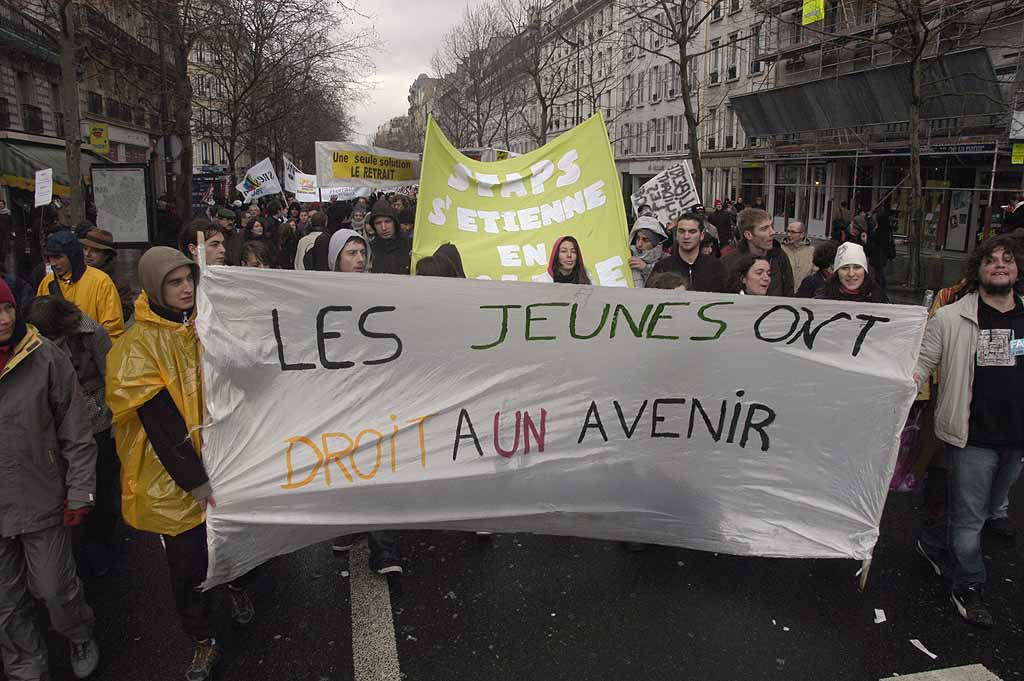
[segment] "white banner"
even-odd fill
[[[653,290],[434,278],[208,267],[199,288],[199,317],[208,419],[203,456],[218,504],[208,514],[209,586],[232,579],[271,557],[352,531],[412,528],[546,533],[648,542],[744,555],[867,558],[875,544],[902,427],[916,392],[912,376],[925,323],[925,308]]]
[[[35,178],[34,207],[46,206],[52,202],[53,190],[53,173],[52,168],[35,171]]]
[[[701,202],[697,194],[688,160],[684,161],[659,173],[643,185],[631,197],[634,215],[639,215],[641,206],[646,206],[662,224],[666,225]]]
[[[334,142],[316,141],[315,145],[316,171],[318,182],[321,189],[340,187],[362,187],[374,190],[393,189],[419,182],[421,154],[403,152],[366,145],[359,145],[346,142]]]
[[[282,193],[282,188],[272,164],[269,158],[265,158],[250,168],[241,182],[235,187],[243,196],[243,202],[248,203],[264,196]]]
[[[369,187],[356,187],[346,186],[344,187],[321,188],[319,192],[321,201],[325,202],[350,200],[360,197],[367,197],[372,193]]]
[[[286,157],[282,157],[284,174],[284,187],[286,191],[294,193],[296,190],[296,175],[301,173],[300,169]]]

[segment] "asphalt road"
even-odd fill
[[[354,601],[352,580],[381,580],[362,569],[342,577],[345,562],[321,544],[270,562],[254,585],[257,619],[245,630],[226,623],[222,641],[228,652],[219,680],[385,681],[572,680],[863,681],[979,663],[1005,681],[1024,678],[1024,537],[1016,545],[995,538],[985,540],[990,562],[990,604],[997,621],[992,632],[972,628],[957,617],[941,584],[912,550],[918,499],[903,495],[890,497],[866,593],[856,590],[855,561],[754,559],[660,547],[632,554],[613,542],[528,535],[497,535],[488,540],[462,532],[409,532],[403,536],[407,574],[390,589],[393,633],[382,583],[369,584],[384,596],[367,606],[366,581]],[[122,565],[106,578],[87,580],[88,596],[97,613],[97,636],[104,657],[96,681],[180,680],[191,656],[190,644],[178,628],[159,542],[150,536],[126,531]],[[374,635],[392,636],[400,675],[377,663],[362,634],[374,617],[387,619]],[[56,680],[72,679],[63,642],[53,634],[50,642]],[[910,644],[918,640],[938,657],[934,661]],[[1020,485],[1013,495],[1013,508],[1024,506]],[[353,616],[359,624],[353,664]],[[887,622],[875,624],[875,609],[883,609]]]

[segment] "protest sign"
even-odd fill
[[[603,119],[598,114],[540,148],[524,155],[489,164],[469,159],[452,146],[432,119],[428,122],[413,244],[413,263],[432,254],[443,243],[453,243],[459,250],[468,277],[529,281],[552,281],[547,271],[552,245],[563,235],[575,236],[592,283],[609,286],[633,286],[628,267],[628,233],[618,179]]]
[[[53,191],[53,173],[52,168],[35,171],[34,206],[36,207],[49,205],[52,201]]]
[[[345,187],[340,187],[322,188],[319,190],[320,200],[324,202],[337,201],[345,201],[360,197],[367,197],[372,193],[369,187],[355,187],[347,186]]]
[[[208,413],[202,457],[218,503],[208,512],[209,586],[227,581],[268,559],[351,531],[412,528],[529,532],[639,541],[744,555],[865,559],[873,550],[903,425],[917,390],[912,377],[927,312],[920,307],[571,285],[207,267],[199,291],[197,324],[203,347],[204,398]]]
[[[700,199],[696,191],[688,161],[684,161],[661,172],[644,184],[630,197],[634,215],[639,215],[641,207],[646,206],[661,223],[667,226],[670,222],[700,203]]]
[[[272,164],[269,158],[265,158],[250,168],[241,182],[235,187],[243,196],[243,202],[248,203],[264,196],[282,193],[282,188]]]
[[[378,147],[340,142],[330,142],[316,141],[315,148],[318,184],[321,188],[350,187],[364,187],[372,190],[393,189],[416,182],[420,174],[420,155],[396,151]]]
[[[294,194],[296,200],[302,203],[308,203],[320,201],[317,179],[315,175],[302,173],[300,169],[287,158],[283,156],[285,190]]]

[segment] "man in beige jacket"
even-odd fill
[[[790,221],[786,227],[782,248],[789,260],[793,274],[794,286],[798,287],[806,277],[814,273],[816,269],[813,261],[814,247],[808,238],[805,224],[798,221]]]
[[[1021,472],[1024,453],[1024,303],[1019,265],[1024,256],[1014,239],[999,237],[980,243],[966,263],[964,278],[968,293],[959,300],[938,310],[927,327],[915,375],[920,388],[936,368],[941,370],[942,381],[935,407],[935,435],[946,444],[949,467],[949,495],[945,521],[924,528],[915,548],[939,575],[952,580],[951,600],[962,617],[970,623],[988,628],[994,621],[983,600],[986,572],[980,538],[986,522],[1008,524],[1008,493]]]

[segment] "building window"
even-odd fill
[[[622,98],[623,108],[628,109],[632,107],[633,85],[633,80],[632,75],[626,75],[623,80],[622,93]]]
[[[730,0],[729,9],[729,14],[734,13],[740,11],[741,7],[741,0]]]
[[[656,65],[651,67],[648,78],[649,98],[651,102],[658,102],[660,98],[659,87],[660,83],[659,74],[659,66]]]
[[[707,128],[706,135],[706,146],[707,150],[715,150],[717,146],[717,135],[718,117],[716,109],[711,109],[709,112],[706,124]]]
[[[724,134],[724,139],[723,148],[729,149],[733,148],[735,140],[735,122],[734,113],[731,107],[727,106],[725,109],[724,124],[723,128]]]
[[[644,71],[640,71],[637,75],[636,102],[637,105],[642,105],[644,98],[644,85],[645,87],[644,78]]]
[[[655,150],[660,153],[665,150],[665,126],[667,119],[663,118],[658,118],[653,121],[656,129]]]
[[[739,77],[738,70],[738,46],[740,37],[740,33],[734,33],[729,35],[729,41],[727,55],[728,60],[727,67],[727,80],[735,80]]]
[[[716,21],[722,18],[723,15],[722,10],[722,1],[716,1],[712,9],[711,17],[711,21]]]
[[[749,76],[753,76],[760,73],[762,69],[762,63],[758,58],[762,53],[762,48],[761,44],[762,36],[762,26],[760,24],[751,26],[749,39],[750,53],[752,57],[749,68]]]
[[[709,54],[709,83],[713,85],[719,83],[720,53],[720,40],[716,39],[711,41],[711,48]]]

